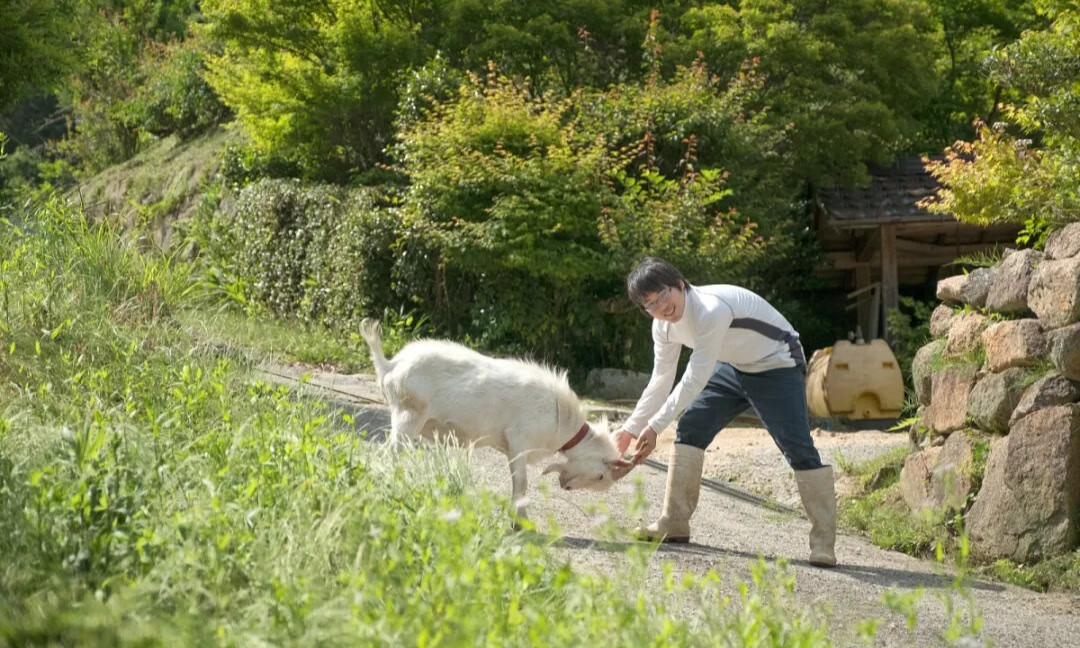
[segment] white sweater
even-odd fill
[[[656,319],[653,323],[654,366],[651,378],[629,419],[623,424],[623,429],[637,437],[647,424],[656,432],[664,430],[700,393],[713,373],[717,362],[727,362],[740,371],[754,373],[785,367],[805,366],[805,357],[796,332],[788,321],[763,298],[749,290],[733,285],[688,286],[684,314],[675,324]],[[682,345],[694,349],[686,369],[678,385],[672,390]]]

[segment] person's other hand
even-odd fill
[[[620,456],[625,456],[630,445],[634,438],[630,433],[622,429],[618,429],[614,434],[615,443]]]
[[[656,432],[650,427],[646,427],[644,431],[639,436],[634,448],[635,453],[631,461],[636,465],[642,462],[652,453],[656,446],[657,438]]]

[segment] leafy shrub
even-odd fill
[[[302,303],[310,310],[315,297],[309,292],[320,288],[314,284],[314,277],[323,260],[317,250],[326,250],[339,210],[342,194],[340,190],[325,186],[305,187],[300,182],[282,180],[257,184],[243,190],[238,198],[234,227],[236,239],[240,242],[237,259],[237,268],[244,277],[250,278],[251,298],[279,316],[289,317],[301,314]]]
[[[411,271],[423,271],[422,260],[410,257],[410,237],[393,212],[383,206],[384,197],[375,189],[348,190],[324,185],[306,185],[297,180],[263,180],[244,187],[235,197],[235,213],[226,215],[217,210],[218,201],[213,201],[187,226],[186,237],[203,252],[204,284],[226,298],[249,307],[261,307],[279,316],[339,330],[354,330],[360,318],[408,303],[400,295]],[[399,248],[400,258],[391,251]]]
[[[255,181],[265,178],[295,178],[301,176],[301,170],[298,164],[281,157],[262,153],[252,145],[228,145],[223,151],[221,157],[221,175],[224,183],[231,188],[238,190]]]
[[[661,169],[649,159],[639,166],[634,159],[646,151],[642,142],[625,143],[619,126],[587,115],[589,107],[618,97],[581,91],[562,99],[536,95],[494,72],[485,80],[473,79],[453,100],[442,102],[403,132],[395,154],[411,184],[404,196],[403,219],[432,241],[438,252],[438,292],[419,295],[419,305],[438,329],[473,338],[488,347],[528,351],[572,365],[640,361],[648,349],[629,350],[621,340],[640,339],[646,328],[628,314],[622,287],[624,273],[645,253],[662,254],[681,266],[691,280],[737,280],[761,253],[764,243],[753,225],[724,206],[726,174],[718,168],[695,168],[696,146],[688,140],[680,169]],[[709,84],[700,91],[737,112],[738,100]],[[679,84],[709,83],[699,71],[686,71]],[[655,103],[679,96],[658,82]],[[643,121],[651,114],[644,109],[638,114]]]
[[[140,115],[141,126],[148,132],[159,137],[175,133],[182,139],[189,139],[226,120],[230,113],[203,77],[205,66],[205,54],[199,41],[190,39],[182,42],[160,46],[144,67],[147,80],[133,100]]]

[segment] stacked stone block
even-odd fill
[[[901,492],[911,509],[940,508],[964,509],[974,555],[988,559],[1007,557],[1023,564],[1071,551],[1080,544],[1080,259],[1080,257],[1080,224],[1071,225],[1051,235],[1044,252],[1010,249],[998,265],[940,281],[936,297],[943,302],[932,314],[930,327],[934,340],[917,352],[912,369],[921,422],[931,433],[907,460],[901,474]],[[985,461],[981,482],[976,478],[980,461]],[[981,460],[977,451],[989,445],[989,454]]]

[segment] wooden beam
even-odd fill
[[[935,258],[949,257],[953,258],[974,252],[986,250],[992,247],[992,244],[984,243],[946,244],[938,244],[897,238],[897,250],[899,255],[920,255]]]
[[[857,321],[864,339],[872,339],[875,334],[871,329],[871,304],[869,299],[861,299],[858,303]],[[860,263],[855,265],[855,279],[856,289],[858,290],[867,288],[871,283],[871,266],[867,263]]]
[[[881,240],[882,306],[886,315],[890,310],[899,308],[899,290],[897,256],[896,224],[881,225]],[[887,326],[887,317],[883,317],[884,327],[887,336],[889,332]]]
[[[937,222],[907,221],[901,221],[896,223],[900,235],[908,235],[954,234],[960,232],[966,232],[975,237],[984,232],[989,241],[1002,240],[1006,239],[1012,244],[1014,234],[1020,230],[1020,225],[1008,223],[980,226],[963,223],[953,220],[935,221]],[[859,230],[875,229],[882,223],[871,221],[863,221],[825,221],[827,225],[839,232],[848,232],[853,233]]]
[[[880,245],[880,228],[876,228],[862,241],[862,248],[856,253],[856,259],[858,263],[865,263],[872,259],[877,252]]]
[[[834,269],[839,270],[853,270],[857,265],[856,256],[854,252],[845,250],[846,251],[835,251],[826,253],[826,257],[831,263]]]
[[[950,264],[959,256],[990,249],[993,245],[970,243],[955,245],[938,245],[897,238],[896,245],[897,256],[896,261],[898,267],[932,267]],[[828,252],[827,255],[836,270],[854,270],[859,263],[867,263],[874,267],[880,266],[882,257],[879,249],[867,257],[862,257],[860,253],[847,250]]]
[[[874,218],[842,219],[835,219],[831,218],[827,220],[828,224],[840,230],[853,229],[864,229],[882,225],[935,224],[944,223],[956,225],[957,221],[952,217],[941,215],[927,215],[926,217],[910,218],[898,218],[894,217]]]

